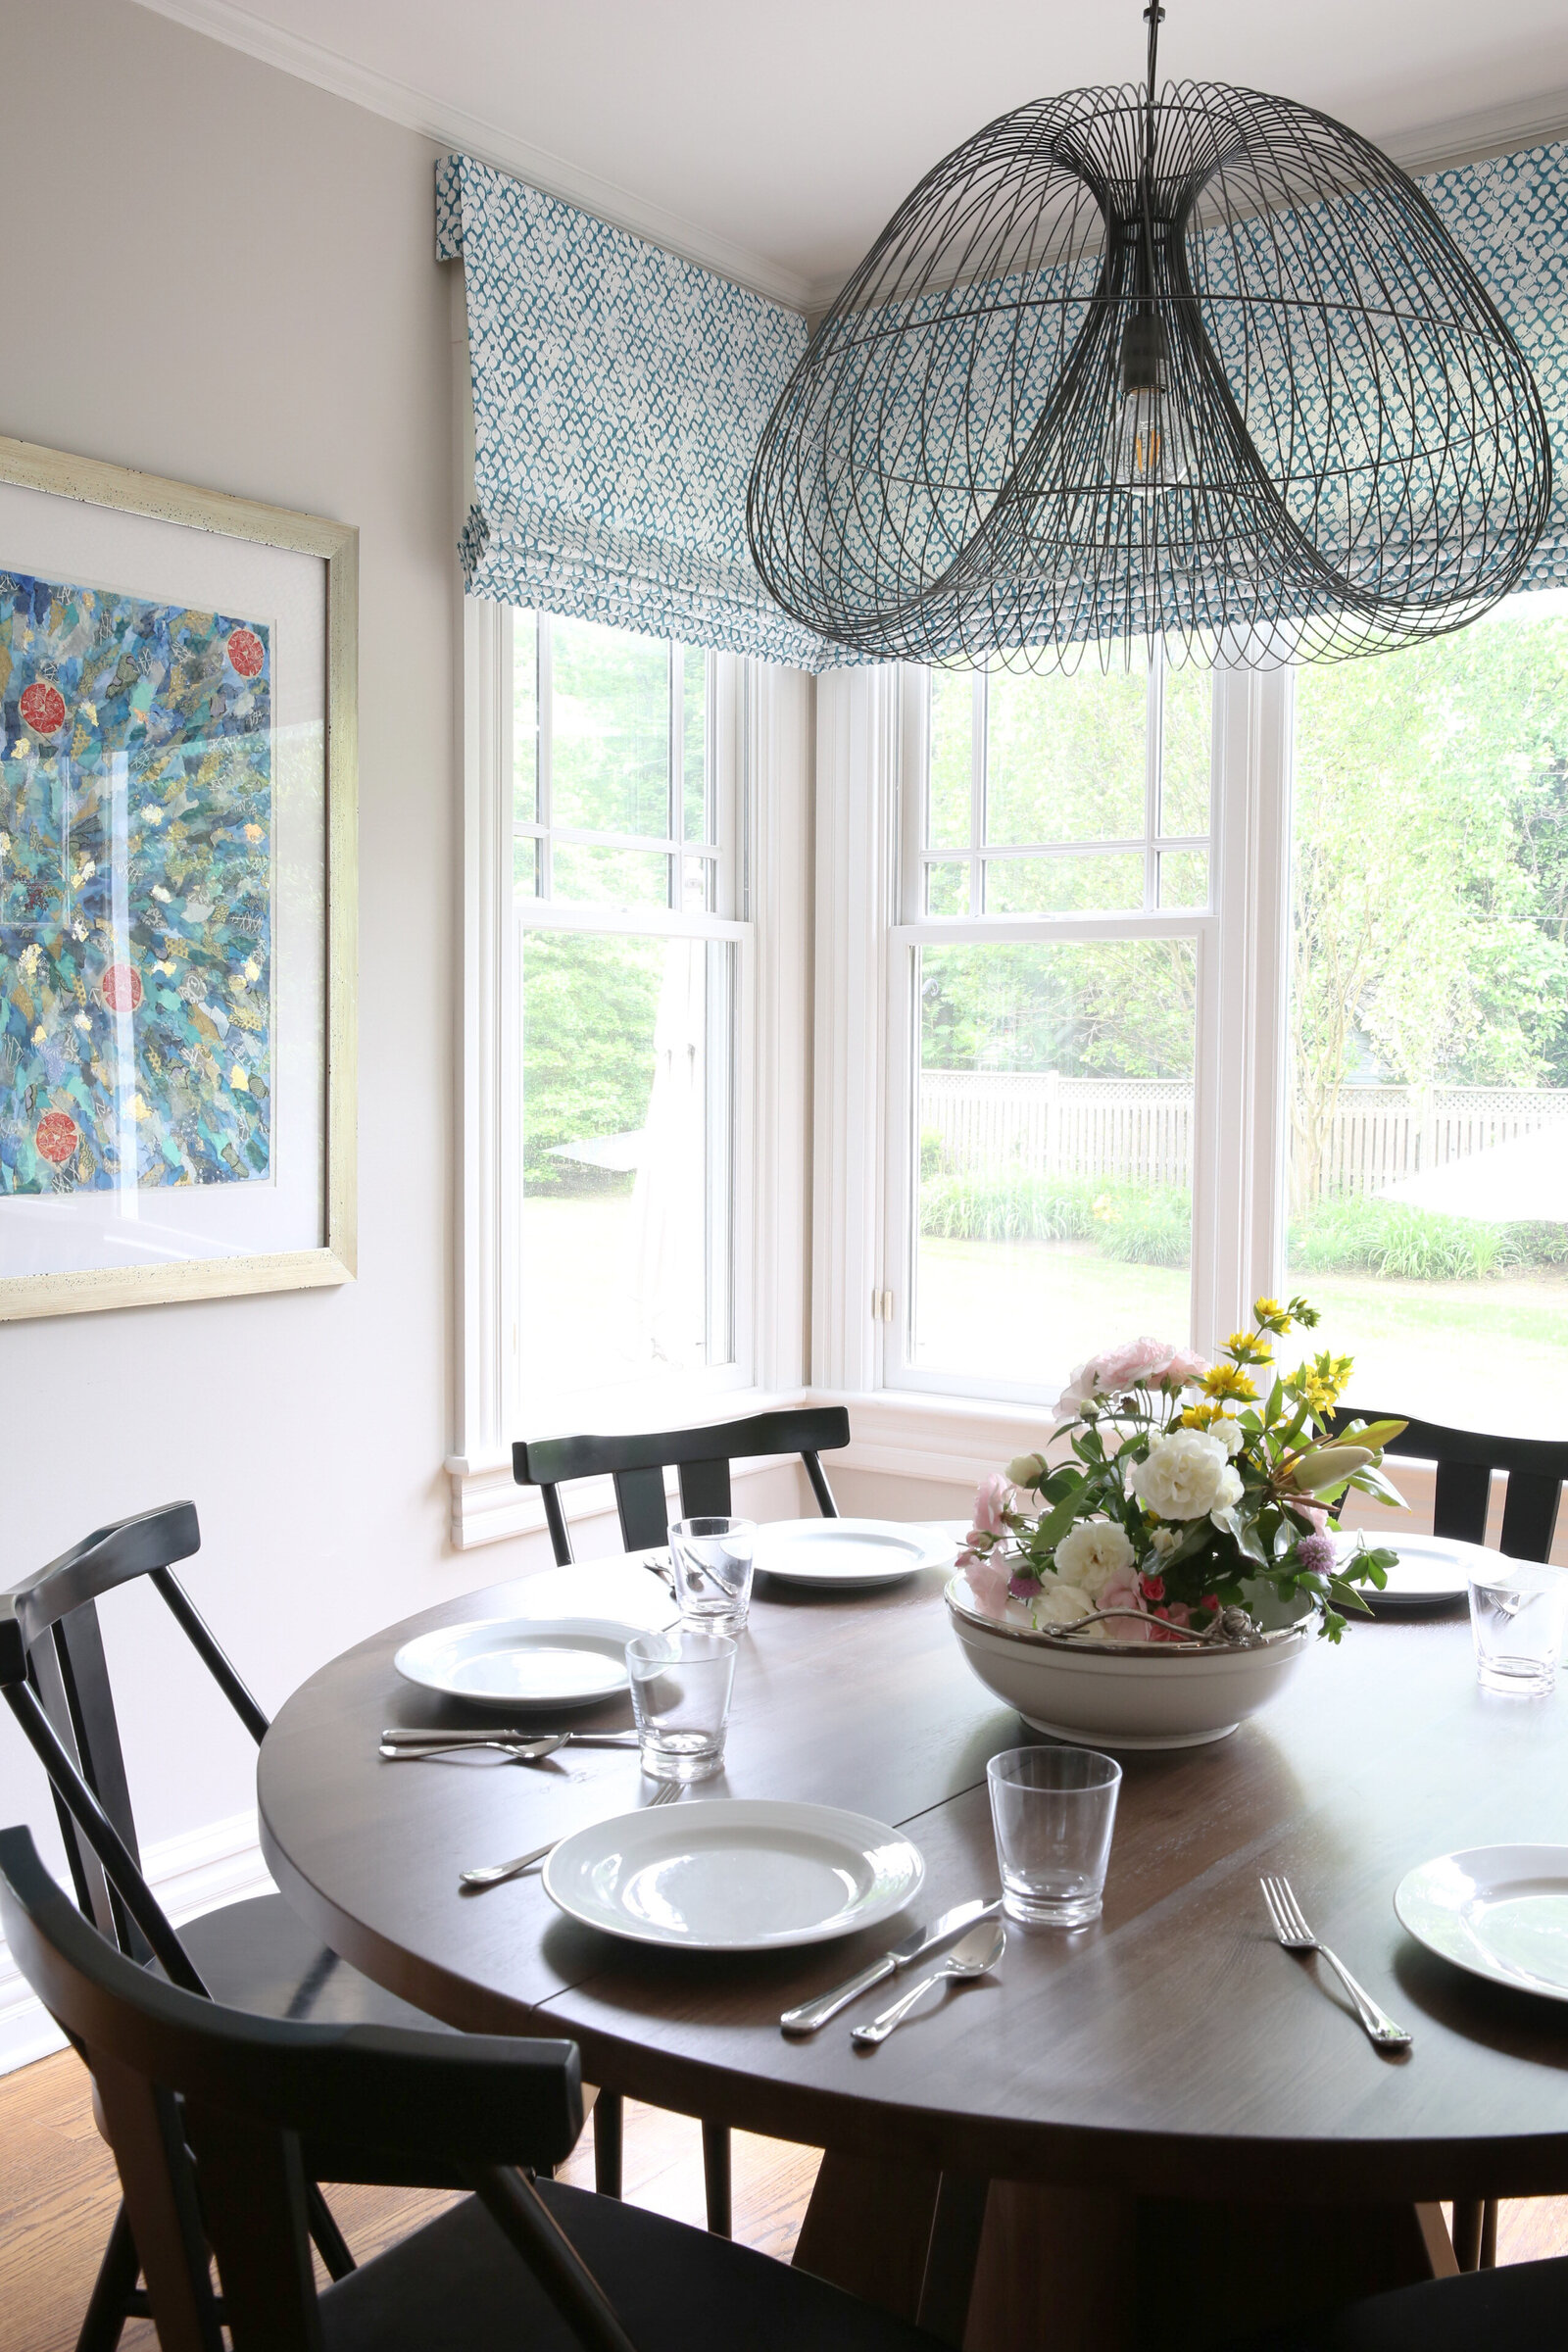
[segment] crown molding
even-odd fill
[[[850,273],[840,270],[810,277],[753,252],[458,107],[446,105],[303,36],[278,28],[234,0],[136,0],[136,4],[429,138],[440,145],[459,150],[563,199],[630,233],[648,240],[815,320],[830,307]],[[1378,143],[1411,175],[1426,174],[1568,136],[1567,88],[1549,91],[1395,134]]]
[[[1400,133],[1380,142],[1386,153],[1412,176],[1420,176],[1568,137],[1568,88],[1560,88]]]
[[[513,134],[492,122],[437,100],[303,36],[275,26],[232,0],[135,0],[139,6],[424,136],[443,147],[456,149],[785,307],[804,311],[808,289],[806,277]]]

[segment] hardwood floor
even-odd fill
[[[119,2197],[113,2164],[92,2121],[87,2079],[78,2061],[68,2051],[0,2080],[0,2352],[71,2352]],[[818,2166],[816,2151],[738,2132],[734,2140],[734,2224],[739,2240],[782,2260],[790,2259]],[[704,2211],[700,2131],[695,2122],[627,2103],[624,2163],[627,2197],[645,2207],[701,2227]],[[330,2202],[357,2257],[366,2259],[440,2210],[451,2199],[436,2193],[344,2185],[330,2189]],[[1498,2260],[1517,2261],[1568,2253],[1568,2197],[1504,2204],[1499,2224]],[[562,2176],[576,2185],[593,2186],[592,2123]],[[122,2352],[157,2352],[152,2324],[132,2321],[122,2338]]]
[[[86,2074],[74,2053],[64,2052],[0,2080],[0,2352],[71,2352],[119,2199],[114,2164],[93,2124]],[[740,2241],[785,2260],[791,2256],[817,2167],[817,2152],[738,2132],[733,2138],[735,2230]],[[695,2122],[627,2103],[623,2163],[627,2197],[645,2207],[701,2227],[704,2203],[700,2128]],[[329,2188],[329,2201],[357,2258],[365,2259],[431,2217],[452,2199],[439,2193],[341,2185]],[[593,2186],[592,2122],[561,2177],[576,2185]],[[136,2320],[123,2330],[121,2352],[157,2352],[152,2323]]]

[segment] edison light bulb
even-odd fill
[[[1168,388],[1167,336],[1160,318],[1145,312],[1129,318],[1123,333],[1120,356],[1121,395],[1114,439],[1113,477],[1117,486],[1151,493],[1186,480],[1190,461],[1179,405]]]

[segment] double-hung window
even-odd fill
[[[892,931],[889,1222],[895,1267],[885,1377],[893,1384],[1008,1396],[1050,1392],[1075,1363],[1129,1326],[1188,1335],[1200,955],[1209,928],[1211,694],[1208,673],[1172,669],[1157,656],[1130,673],[1026,674],[1004,669],[906,671],[902,732],[902,919]]]
[[[750,980],[735,714],[738,663],[732,659],[583,621],[515,610],[501,614],[500,662],[510,780],[511,934],[504,962],[504,1153],[512,1189],[503,1204],[501,1280],[514,1342],[514,1426],[558,1426],[576,1409],[598,1419],[662,1411],[745,1378],[748,1343],[740,1169],[742,1039]]]

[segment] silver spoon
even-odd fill
[[[466,1869],[460,1873],[460,1886],[467,1891],[478,1891],[491,1887],[520,1874],[546,1858],[563,1839],[558,1837],[523,1854],[500,1864]],[[666,1804],[678,1798],[685,1785],[677,1782],[665,1782],[661,1784],[645,1810]]]
[[[931,1987],[946,1980],[971,1980],[987,1974],[1002,1959],[1005,1946],[1005,1933],[1000,1922],[983,1921],[960,1939],[943,1963],[874,2020],[852,2030],[851,2040],[859,2046],[873,2046],[885,2040]]]

